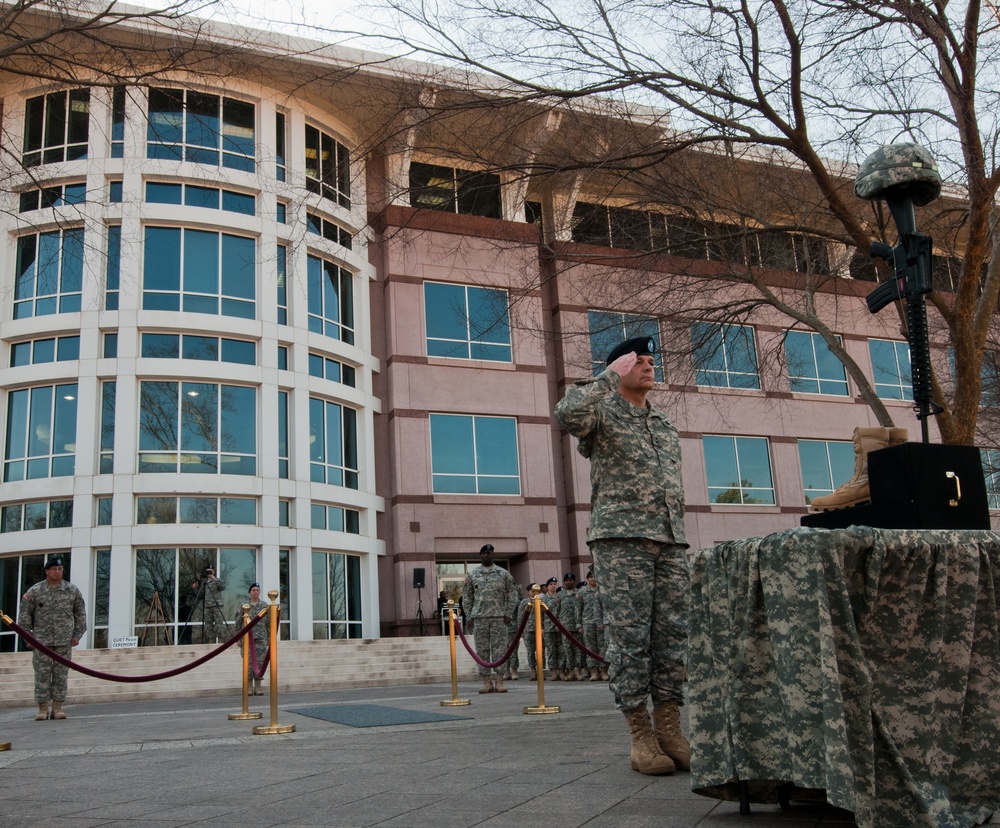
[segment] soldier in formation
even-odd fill
[[[494,564],[494,546],[486,543],[480,550],[481,565],[470,571],[465,580],[462,599],[468,621],[468,627],[474,633],[476,652],[480,659],[491,663],[498,661],[508,647],[509,641],[507,627],[516,611],[518,600],[518,588],[509,572]],[[479,666],[479,673],[484,681],[479,693],[506,692],[501,672],[493,676],[490,668]]]
[[[679,726],[687,652],[687,619],[689,584],[683,516],[684,508],[679,434],[666,415],[650,405],[646,397],[655,385],[654,360],[656,343],[651,337],[639,337],[622,342],[607,355],[606,369],[597,376],[571,384],[554,412],[562,426],[578,439],[578,451],[591,462],[592,506],[588,543],[610,621],[609,682],[617,706],[625,715],[631,735],[631,767],[641,773],[659,775],[690,769],[690,748]],[[651,697],[653,717],[646,707]]]
[[[254,645],[254,652],[258,668],[262,665],[269,645],[269,624],[266,614],[255,626],[252,633]],[[264,610],[268,609],[269,603],[261,600],[261,589],[259,584],[255,582],[249,588],[249,618],[251,622]],[[254,675],[253,668],[253,662],[251,659],[248,663],[248,676],[250,695],[262,695],[261,680]],[[236,616],[236,625],[242,628],[243,618],[243,611],[242,606]],[[240,642],[240,647],[244,647],[245,637]]]
[[[530,673],[529,678],[532,682],[537,680],[537,657],[534,608],[532,597],[532,590],[539,586],[535,584],[527,584],[525,588],[528,595],[520,600],[516,614],[517,624],[527,614],[527,620],[523,635],[523,639],[526,651],[526,658]]]
[[[63,578],[64,570],[62,558],[55,556],[48,559],[44,567],[46,579],[30,587],[22,598],[19,610],[19,623],[40,642],[58,654],[68,659],[72,659],[72,648],[78,644],[87,629],[86,612],[83,596],[78,588]],[[35,700],[39,706],[35,721],[67,718],[62,708],[67,696],[68,667],[35,650],[32,658]]]
[[[558,591],[558,581],[554,576],[546,580],[545,591],[542,595],[543,609],[542,613],[544,665],[539,665],[539,669],[548,668],[549,672],[547,679],[553,681],[560,680],[559,660],[561,634],[545,610],[546,607],[553,615],[558,617],[560,598]]]
[[[580,607],[576,593],[576,576],[572,573],[566,573],[563,578],[563,586],[559,596],[558,608],[554,613],[567,631],[579,640],[582,632],[580,613]],[[577,655],[578,650],[572,642],[560,633],[559,638],[559,678],[564,681],[576,681],[579,677],[577,671]]]
[[[604,638],[605,628],[603,613],[603,603],[592,570],[587,572],[585,585],[576,592],[580,606],[583,631],[583,642],[587,649],[603,658],[605,654]],[[607,680],[607,675],[603,662],[587,654],[586,659],[590,681]]]

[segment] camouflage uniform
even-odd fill
[[[545,611],[546,606],[554,615],[558,616],[561,593],[554,594],[542,593],[543,654],[545,661],[545,667],[551,670],[558,670],[559,666],[561,634]]]
[[[645,705],[650,695],[654,704],[681,703],[687,641],[688,575],[683,517],[684,507],[679,436],[665,415],[647,403],[643,409],[633,405],[616,393],[621,378],[613,371],[606,370],[596,377],[571,384],[555,411],[562,426],[579,439],[578,450],[591,461],[592,509],[588,540],[611,628],[608,652],[610,684],[618,709],[628,712]]]
[[[67,581],[62,581],[56,586],[50,586],[45,580],[31,587],[22,598],[19,611],[19,623],[36,638],[55,652],[67,658],[72,658],[72,640],[80,640],[87,629],[86,612],[83,597],[79,589]],[[39,704],[46,704],[50,701],[66,701],[68,668],[35,650],[32,658],[35,688],[35,701]]]
[[[462,599],[467,617],[472,622],[477,655],[485,661],[496,662],[509,646],[509,640],[505,618],[509,618],[515,614],[518,598],[518,588],[509,572],[494,564],[488,567],[481,565],[470,571],[465,580]],[[491,669],[479,666],[479,674],[483,677],[490,677]]]
[[[604,630],[598,628],[603,627],[603,613],[598,590],[594,589],[587,585],[578,590],[577,595],[581,610],[581,616],[583,631],[583,642],[587,648],[603,657],[605,652],[604,641]],[[601,668],[601,663],[590,655],[586,656],[587,668]]]
[[[227,638],[227,629],[223,612],[221,593],[225,588],[225,583],[218,578],[204,581],[203,593],[200,585],[196,585],[193,612],[193,620],[201,620],[203,624],[203,642],[208,643]]]
[[[258,668],[262,666],[269,644],[269,635],[270,631],[268,614],[265,613],[264,617],[257,623],[253,630],[254,650],[256,657]],[[270,606],[269,602],[263,601],[249,603],[249,619],[251,623],[261,611],[266,609]],[[241,630],[243,623],[243,611],[242,606],[235,616],[236,627]],[[253,662],[251,658],[248,662],[247,679],[255,679],[256,677],[253,672]],[[242,649],[245,638],[239,640]]]
[[[526,656],[528,665],[530,670],[537,670],[536,638],[533,600],[529,596],[520,600],[516,613],[517,623],[519,624],[525,613],[528,613],[528,618],[523,635],[523,639],[526,650]]]
[[[560,595],[558,610],[554,612],[567,631],[577,638],[579,634],[580,622],[580,610],[576,590],[564,588]],[[576,652],[579,652],[574,644],[560,632],[559,637],[559,658],[558,665],[560,670],[575,671],[577,664]]]

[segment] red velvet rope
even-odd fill
[[[161,673],[139,676],[128,676],[104,673],[78,664],[56,652],[40,642],[34,636],[11,619],[3,615],[3,620],[30,646],[55,661],[81,673],[98,679],[126,683],[137,683],[165,679],[188,671],[217,656],[232,646],[251,630],[263,618],[262,613],[222,644],[204,656],[186,665]]]
[[[609,663],[605,658],[590,650],[576,638],[568,630],[552,612],[548,607],[543,604],[543,610],[553,622],[557,629],[576,647],[587,655],[605,664]]]
[[[488,662],[480,658],[476,652],[470,647],[460,623],[456,617],[455,622],[455,628],[463,644],[470,655],[476,663],[485,668],[495,668],[499,667],[505,663],[513,653],[519,643],[528,620],[529,612],[533,611],[530,606],[526,611],[516,632],[508,648],[498,661],[494,662]]]
[[[270,658],[270,646],[268,646],[263,659],[263,664],[259,667],[257,662],[255,642],[250,650],[249,655],[252,675],[258,680],[262,679],[268,667]]]

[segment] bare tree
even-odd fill
[[[646,311],[679,324],[689,319],[741,320],[766,312],[788,327],[817,331],[838,358],[881,423],[891,425],[890,414],[835,334],[844,303],[822,300],[840,294],[856,304],[871,287],[857,282],[885,277],[867,258],[871,240],[895,241],[895,229],[881,204],[860,202],[851,192],[855,165],[881,144],[913,140],[932,150],[946,179],[946,196],[920,211],[920,227],[933,233],[939,262],[948,274],[931,295],[933,338],[950,350],[954,381],[947,380],[939,358],[932,393],[945,406],[937,421],[943,441],[956,444],[993,443],[978,427],[982,369],[1000,292],[1000,257],[994,256],[1000,135],[1000,27],[994,4],[851,0],[659,0],[655,3],[632,0],[443,0],[437,3],[384,0],[397,16],[400,33],[384,42],[451,68],[423,77],[421,103],[395,122],[397,134],[420,127],[420,148],[468,161],[474,169],[495,171],[509,184],[521,180],[526,199],[558,184],[579,193],[581,181],[594,183],[634,220],[657,209],[674,215],[680,257],[656,268],[657,255],[676,252],[669,225],[662,237],[645,230],[636,253],[615,257],[619,278],[603,285],[603,307],[633,307],[640,294]],[[777,238],[789,234],[824,240],[831,259],[823,262],[803,251],[792,281],[767,267]],[[698,218],[712,269],[691,264],[683,218]],[[568,238],[567,217],[549,216],[546,242]],[[539,122],[560,113],[572,117],[540,137]],[[490,135],[490,142],[462,140],[470,125]]]

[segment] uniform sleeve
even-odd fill
[[[517,618],[517,613],[519,602],[519,590],[517,585],[512,576],[508,575],[508,585],[507,608],[505,613],[508,617]]]
[[[81,592],[76,588],[73,606],[74,628],[72,638],[80,641],[88,628],[87,624],[85,603]]]
[[[35,603],[33,591],[30,588],[23,596],[20,605],[18,615],[18,622],[22,627],[30,632],[33,632],[34,626]]]
[[[575,382],[568,387],[564,396],[555,407],[555,414],[561,426],[574,436],[582,438],[590,434],[598,427],[600,420],[599,404],[613,391],[617,390],[620,380],[618,374],[610,370],[606,370],[594,378]]]
[[[462,608],[464,615],[468,618],[472,618],[475,598],[475,591],[473,583],[470,577],[466,576],[463,588],[461,600]]]

